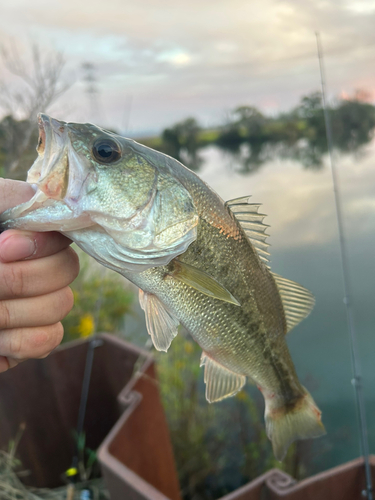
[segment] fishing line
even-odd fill
[[[333,150],[332,131],[330,117],[326,102],[326,85],[322,46],[319,33],[316,32],[317,49],[320,71],[322,95],[325,125],[328,150],[331,169],[338,227],[344,292],[344,302],[346,311],[350,344],[352,367],[354,377],[352,381],[355,390],[360,436],[360,440],[361,452],[364,459],[366,483],[366,491],[361,492],[369,500],[373,500],[373,492],[369,454],[368,433],[363,392],[363,386],[361,373],[356,334],[353,317],[351,299],[351,285],[349,267],[346,246],[345,233],[343,223],[341,200],[335,163],[333,157]]]

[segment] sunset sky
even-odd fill
[[[41,45],[46,53],[54,50],[63,51],[67,62],[63,74],[65,79],[74,85],[49,112],[58,118],[76,121],[96,121],[132,134],[159,130],[189,116],[194,116],[205,126],[223,122],[230,109],[242,104],[255,105],[267,114],[290,108],[297,103],[301,96],[319,89],[319,70],[316,52],[315,30],[320,31],[325,50],[327,78],[330,96],[349,95],[356,89],[367,89],[375,97],[375,0],[266,0],[260,1],[230,0],[93,0],[89,1],[57,0],[1,0],[0,43],[8,45],[12,39],[27,58],[28,47],[32,41]],[[89,109],[82,69],[83,61],[95,64],[98,93],[98,111],[94,118]],[[0,80],[9,82],[10,74],[0,66]]]

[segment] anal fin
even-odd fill
[[[157,296],[153,294],[145,292],[140,289],[139,292],[139,300],[141,308],[144,310],[147,330],[152,339],[154,345],[157,350],[166,352],[175,336],[177,335],[179,322],[165,307],[163,303],[159,300]]]
[[[246,382],[246,376],[234,372],[226,368],[212,359],[204,351],[202,354],[200,366],[205,366],[204,375],[204,381],[206,384],[206,398],[208,402],[212,403],[234,395],[239,392]]]

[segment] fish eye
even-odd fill
[[[121,157],[121,153],[119,145],[113,140],[109,139],[99,139],[93,144],[92,151],[95,158],[99,163],[106,164],[112,163],[116,161]]]

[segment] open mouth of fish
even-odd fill
[[[67,145],[69,141],[66,127],[64,122],[60,122],[43,114],[39,114],[38,118],[39,136],[37,149],[38,157],[28,174],[27,182],[33,184],[37,184],[38,189],[44,193],[50,199],[62,200],[66,195],[69,182],[69,159],[67,149]]]
[[[107,214],[97,213],[87,209],[87,193],[95,189],[96,179],[96,173],[85,164],[86,159],[79,156],[72,145],[69,128],[70,124],[57,120],[41,113],[38,117],[39,134],[37,148],[38,156],[28,173],[27,182],[35,189],[35,194],[31,200],[5,212],[0,215],[0,225],[2,230],[9,228],[22,228],[30,230],[43,231],[56,230],[64,232],[83,229],[93,226],[103,232],[103,228],[97,226],[98,222],[97,218]],[[118,220],[118,228],[130,230],[142,229],[147,222],[144,218],[147,212],[151,209],[155,193],[150,193],[150,197],[142,208],[130,216]],[[112,214],[111,219],[116,225],[116,218]]]
[[[191,198],[184,187],[172,176],[158,185],[157,167],[147,160],[148,151],[144,153],[142,147],[125,138],[112,139],[112,134],[91,124],[67,123],[39,113],[38,118],[39,135],[37,148],[38,156],[28,173],[27,182],[35,189],[35,195],[27,202],[5,211],[0,217],[0,230],[15,228],[33,231],[59,231],[67,235],[102,263],[118,267],[126,262],[129,270],[166,264],[176,255],[183,253],[192,241],[196,240],[198,217]],[[130,157],[129,166],[126,157],[115,164],[116,171],[101,167],[107,162],[98,160],[94,148],[96,141],[119,143],[123,141]],[[135,161],[143,167],[137,169],[132,165]],[[93,242],[101,240],[101,250]],[[111,200],[114,196],[117,201],[115,205]],[[167,179],[165,171],[161,179]]]
[[[72,166],[71,161],[74,157],[74,153],[70,152],[73,157],[69,159],[70,140],[66,124],[43,114],[38,114],[38,121],[39,135],[37,148],[38,156],[28,173],[27,181],[35,189],[35,195],[27,202],[5,211],[0,217],[1,229],[21,227],[26,223],[25,229],[36,230],[68,230],[85,228],[94,224],[88,214],[82,213],[77,204],[83,185],[88,175],[77,161]],[[30,219],[35,217],[35,223]]]

